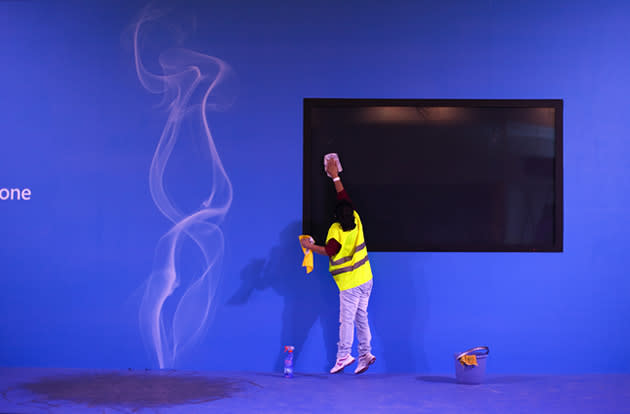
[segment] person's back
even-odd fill
[[[329,258],[329,269],[341,291],[358,286],[372,279],[372,274],[366,245],[364,237],[362,222],[358,213],[353,210],[353,218],[356,224],[352,230],[344,231],[340,223],[336,222],[330,226],[327,237],[327,243],[332,239],[340,242],[341,247],[337,253]]]

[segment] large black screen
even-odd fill
[[[373,251],[562,251],[562,100],[430,100],[304,99],[304,164],[303,231],[314,236],[322,244],[332,220],[336,200],[334,186],[323,170],[323,155],[332,152],[338,153],[342,164],[342,181],[363,221],[368,248]]]

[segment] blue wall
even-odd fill
[[[376,372],[452,372],[452,353],[481,343],[491,346],[491,373],[549,373],[630,372],[630,360],[621,356],[630,341],[630,285],[626,247],[630,225],[630,125],[627,114],[630,87],[629,4],[620,2],[501,2],[487,1],[407,2],[396,7],[359,2],[317,2],[298,7],[295,2],[228,2],[202,5],[185,2],[159,20],[185,31],[147,31],[143,51],[148,70],[157,71],[157,51],[172,46],[177,38],[185,48],[220,58],[233,68],[228,95],[238,97],[229,110],[207,113],[214,143],[233,188],[232,202],[221,226],[225,245],[216,293],[203,338],[174,361],[178,369],[273,371],[279,369],[282,344],[297,346],[297,370],[321,372],[333,362],[337,339],[338,293],[321,257],[310,277],[303,274],[297,236],[300,231],[302,188],[302,98],[307,97],[407,98],[564,98],[565,252],[560,254],[371,253],[375,284],[370,309]],[[30,188],[32,200],[0,200],[0,366],[158,367],[151,341],[144,341],[137,318],[160,239],[173,226],[154,204],[149,188],[151,161],[169,112],[158,96],[143,88],[136,74],[131,33],[144,2],[59,3],[0,2],[0,126],[0,188]],[[184,213],[192,214],[206,197],[216,161],[195,138],[194,125],[183,131],[164,173],[165,190]],[[204,267],[196,245],[184,243],[178,248],[183,289]],[[185,313],[187,325],[201,322],[194,306]],[[172,319],[176,299],[164,310]]]

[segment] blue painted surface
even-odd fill
[[[630,50],[627,46],[629,4],[622,2],[589,3],[559,2],[500,3],[489,1],[405,2],[396,7],[355,2],[325,2],[302,6],[289,2],[260,5],[243,1],[221,4],[185,3],[163,19],[184,26],[182,46],[228,61],[238,79],[237,100],[227,112],[208,112],[214,142],[235,192],[222,228],[226,243],[219,284],[203,340],[178,358],[175,366],[183,369],[281,371],[283,345],[296,345],[296,372],[325,372],[333,362],[337,338],[338,297],[324,260],[317,257],[313,274],[304,276],[297,238],[301,216],[302,97],[409,98],[563,98],[565,103],[565,253],[557,254],[371,253],[375,284],[370,309],[376,372],[449,372],[453,353],[477,345],[490,345],[489,373],[629,373],[630,359],[619,358],[629,342],[630,294],[625,248],[629,226],[630,127],[626,113],[630,79]],[[144,2],[0,2],[1,45],[0,154],[0,187],[31,188],[31,201],[0,201],[0,366],[141,368],[158,366],[152,343],[143,344],[138,321],[139,306],[158,242],[171,226],[152,201],[148,181],[152,157],[169,112],[137,81],[128,27],[136,20]],[[208,194],[209,161],[202,145],[183,134],[165,171],[165,187],[183,211],[193,211]],[[148,69],[157,70],[157,51],[172,46],[180,31],[149,31],[144,51]],[[201,266],[199,251],[185,243],[181,250],[183,275],[195,275]]]
[[[457,385],[452,375],[384,374],[298,374],[290,380],[279,374],[242,372],[218,373],[183,371],[138,371],[35,369],[4,369],[0,371],[0,387],[5,397],[0,402],[0,412],[23,413],[101,413],[105,412],[172,413],[232,413],[237,412],[282,413],[290,412],[311,413],[363,412],[368,413],[394,412],[399,413],[489,413],[493,412],[546,413],[630,413],[630,376],[609,374],[568,376],[514,375],[491,376],[481,385]]]

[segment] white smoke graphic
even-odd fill
[[[146,283],[139,314],[141,331],[146,342],[155,352],[160,368],[173,367],[178,356],[201,338],[207,328],[220,275],[220,269],[224,251],[224,239],[220,225],[232,202],[232,187],[215,146],[205,111],[221,109],[227,105],[219,103],[217,87],[224,82],[231,71],[228,65],[220,59],[185,49],[169,49],[161,53],[158,60],[162,70],[161,74],[153,73],[146,69],[141,58],[141,46],[147,25],[164,16],[160,11],[146,7],[133,28],[133,45],[136,71],[141,84],[150,92],[163,95],[163,104],[167,107],[168,115],[151,163],[149,181],[152,198],[159,211],[172,222],[172,227],[161,238],[158,243],[152,272]],[[187,214],[180,211],[165,191],[164,180],[165,169],[179,136],[183,120],[192,118],[201,132],[192,137],[200,140],[209,149],[212,174],[205,179],[200,179],[201,185],[209,187],[209,194],[197,210]],[[196,246],[202,254],[205,269],[198,275],[186,278],[187,286],[183,286],[182,271],[177,259],[182,248]],[[164,306],[168,303],[173,312],[166,312]],[[192,240],[194,244],[182,244],[187,239]]]

